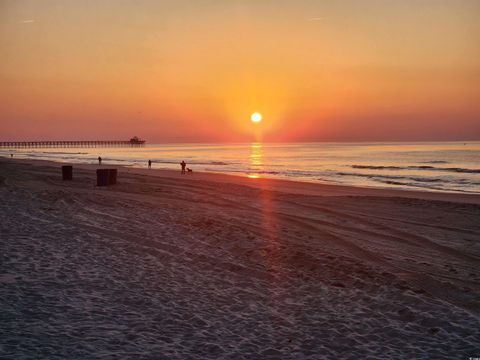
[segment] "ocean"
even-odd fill
[[[43,159],[65,163],[97,163],[97,157],[101,156],[104,164],[121,165],[135,167],[146,167],[149,159],[153,162],[152,168],[165,169],[180,169],[179,163],[183,160],[187,162],[187,166],[195,171],[219,172],[244,176],[276,178],[313,182],[371,187],[426,190],[435,191],[480,193],[480,142],[431,142],[429,143],[252,143],[228,144],[148,144],[144,147],[133,148],[127,147],[111,148],[48,148],[26,149],[0,149],[0,156],[8,157],[13,153],[15,158]]]

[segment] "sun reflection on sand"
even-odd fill
[[[260,225],[262,229],[262,238],[264,242],[262,247],[258,251],[263,259],[263,264],[270,272],[279,274],[281,266],[279,262],[281,258],[280,247],[278,236],[278,226],[277,209],[274,195],[269,187],[268,182],[262,181],[258,181],[258,192],[257,196],[259,207],[259,215]],[[253,179],[261,179],[264,171],[264,161],[263,144],[260,142],[255,142],[250,144],[249,167],[248,178]],[[279,276],[271,281],[275,281],[283,276]],[[273,298],[276,295],[272,294]]]

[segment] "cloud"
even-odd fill
[[[321,21],[325,20],[325,17],[313,17],[308,19],[310,21]]]
[[[32,23],[36,21],[32,19],[27,19],[25,20],[21,20],[20,23]]]

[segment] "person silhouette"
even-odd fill
[[[148,160],[148,168],[151,169],[151,164],[152,164],[151,160]]]
[[[185,161],[181,160],[183,161],[180,163],[182,171],[181,170],[181,174],[185,174],[185,171],[186,165]]]
[[[99,155],[98,160],[99,165],[101,165],[102,159]]]

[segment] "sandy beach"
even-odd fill
[[[480,355],[480,195],[360,188],[203,173],[182,176],[179,172],[119,167],[118,184],[110,187],[95,187],[95,165],[74,165],[74,181],[61,181],[60,164],[42,161],[2,159],[0,165],[0,358],[4,359],[221,359],[466,359]]]

